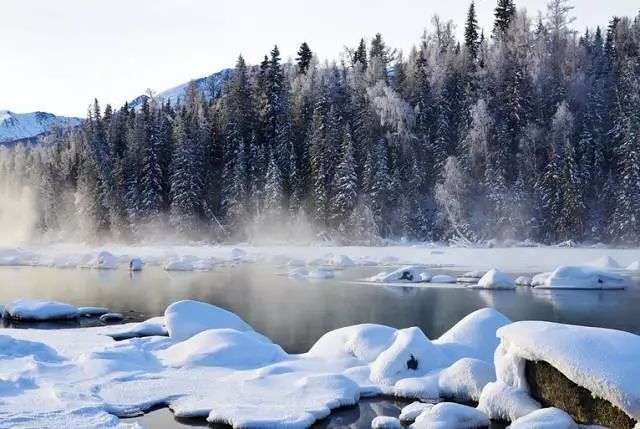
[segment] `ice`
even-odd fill
[[[532,283],[535,287],[542,288],[567,289],[624,289],[629,286],[626,278],[617,274],[589,267],[573,266],[562,266],[550,273],[544,273],[534,276]]]
[[[443,284],[456,283],[456,278],[452,277],[453,276],[442,274],[438,274],[440,275],[435,275],[431,277],[430,282],[433,283]]]
[[[496,363],[498,379],[517,387],[526,392],[526,384],[521,383],[523,360],[542,361],[547,362],[576,384],[587,389],[596,397],[604,398],[624,411],[635,420],[640,420],[640,371],[640,336],[625,332],[608,329],[558,324],[559,323],[523,321],[514,323],[499,330],[498,335],[501,341],[500,347],[496,352]]]
[[[79,313],[77,308],[71,305],[55,301],[48,301],[29,299],[19,299],[6,304],[4,309],[3,318],[8,319],[27,321],[64,320],[75,319],[79,317]]]
[[[487,384],[481,394],[478,404],[478,409],[483,412],[492,419],[501,420],[514,421],[540,408],[540,404],[529,396],[526,391],[517,388],[506,384],[499,380],[498,381]]]
[[[441,402],[426,410],[421,413],[410,427],[413,429],[462,429],[483,428],[489,426],[490,422],[488,417],[483,413],[475,408],[460,404],[448,402]]]
[[[232,248],[230,254],[231,252],[231,257],[236,260],[246,258],[248,255],[246,251],[242,249],[238,248]]]
[[[533,282],[532,278],[525,276],[520,276],[515,279],[515,282],[517,286],[523,286],[528,287],[532,286]]]
[[[111,253],[107,251],[103,250],[94,258],[90,261],[88,265],[92,268],[99,269],[117,269],[119,264],[118,258]]]
[[[424,411],[434,406],[434,404],[430,403],[425,403],[418,401],[416,401],[402,408],[399,418],[401,422],[411,423]]]
[[[479,280],[477,285],[468,286],[472,288],[493,289],[516,289],[516,284],[512,278],[508,275],[499,270],[494,268],[490,270]]]
[[[199,333],[188,339],[159,352],[158,356],[166,366],[181,367],[210,366],[221,366],[238,369],[254,368],[266,365],[285,358],[285,353],[280,347],[274,344],[267,338],[253,331],[240,331],[233,329],[211,329]]]
[[[628,271],[632,271],[635,272],[640,271],[640,261],[635,261],[631,263],[626,267],[627,272]]]
[[[402,282],[413,283],[429,281],[430,277],[424,272],[424,268],[419,266],[406,266],[390,273],[382,272],[367,279],[367,281],[382,283]]]
[[[111,311],[107,308],[103,307],[78,307],[77,310],[80,316],[91,317],[98,317],[110,312]]]
[[[178,258],[176,259],[171,259],[167,261],[164,265],[164,269],[167,271],[194,271],[194,266],[192,262],[184,258]]]
[[[373,419],[371,426],[372,429],[402,429],[402,426],[397,418],[385,416],[378,416]]]
[[[129,262],[129,270],[132,271],[141,271],[142,269],[142,260],[138,258],[132,258]]]
[[[333,271],[329,269],[320,268],[317,268],[317,269],[309,272],[306,277],[312,279],[330,279],[334,277],[335,276]]]
[[[567,413],[557,408],[542,408],[544,409],[537,410],[512,422],[509,429],[579,429],[579,427]]]
[[[221,329],[228,328],[240,331],[252,331],[253,329],[239,317],[233,313],[218,307],[202,302],[187,300],[183,300],[172,304],[165,310],[164,320],[170,337],[178,341],[183,341],[201,332],[211,329]]]
[[[606,255],[590,262],[586,265],[596,268],[599,268],[609,270],[613,269],[614,270],[622,268],[620,264],[615,259],[608,255]]]

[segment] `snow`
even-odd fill
[[[55,301],[50,301],[27,299],[18,299],[6,304],[3,313],[3,318],[28,321],[63,320],[74,319],[79,317],[79,312],[77,308],[71,305]]]
[[[413,429],[464,429],[481,428],[489,426],[490,422],[488,417],[483,413],[475,408],[460,404],[448,402],[441,402],[427,409],[421,413],[410,427]]]
[[[516,284],[510,276],[499,270],[494,268],[488,271],[478,282],[477,287],[487,289],[516,289]]]
[[[627,272],[628,271],[632,271],[635,272],[640,271],[640,261],[635,261],[631,263],[626,267]]]
[[[443,274],[438,274],[440,275],[435,275],[431,277],[430,282],[432,283],[443,284],[456,283],[456,278],[453,277],[449,275]]]
[[[533,428],[538,429],[579,429],[579,427],[567,413],[557,408],[545,408],[543,409],[537,410],[511,423],[510,429],[529,429]]]
[[[640,385],[637,381],[640,377],[640,368],[637,364],[640,359],[640,336],[625,332],[608,329],[558,324],[557,323],[524,321],[511,324],[497,331],[501,342],[495,357],[498,380],[526,392],[526,382],[522,382],[523,360],[544,361],[549,363],[576,384],[587,389],[596,397],[604,398],[624,411],[635,420],[640,420]]]
[[[533,281],[531,277],[524,276],[520,276],[515,279],[515,284],[518,286],[524,286],[528,287],[532,286]]]
[[[387,326],[374,324],[362,324],[342,328],[331,331],[323,335],[309,350],[308,355],[316,357],[339,359],[345,359],[354,358],[366,363],[371,363],[386,349],[393,343],[396,333],[396,329]]]
[[[175,259],[171,259],[167,261],[164,265],[164,269],[167,271],[193,271],[194,267],[191,261],[183,258],[179,258]]]
[[[121,313],[109,312],[100,316],[100,321],[105,322],[114,322],[121,321],[125,318],[124,317]]]
[[[608,255],[605,255],[586,264],[587,265],[595,268],[599,268],[608,270],[612,270],[621,269],[621,266],[615,259]]]
[[[482,391],[478,404],[478,409],[485,413],[490,419],[501,420],[514,421],[540,408],[540,404],[529,396],[526,391],[517,388],[507,384],[498,379],[498,381],[487,384]]]
[[[459,283],[477,283],[479,279],[483,277],[486,273],[486,271],[480,270],[477,270],[473,271],[467,272],[455,280]]]
[[[328,269],[319,268],[317,269],[309,272],[306,277],[312,279],[330,279],[334,277],[335,276],[333,271]]]
[[[627,279],[621,275],[585,266],[561,266],[552,272],[539,274],[534,277],[532,282],[535,287],[541,288],[564,289],[624,289],[629,286]]]
[[[329,264],[336,267],[350,267],[355,265],[355,262],[349,257],[345,255],[335,255],[329,260]]]
[[[187,300],[183,300],[172,304],[166,309],[164,317],[166,326],[170,337],[178,341],[183,341],[201,332],[211,329],[221,329],[228,328],[240,331],[249,331],[253,329],[235,314],[221,308],[202,302]]]
[[[389,273],[383,272],[377,274],[367,279],[367,281],[381,283],[390,283],[397,282],[416,283],[429,281],[431,277],[426,273],[424,272],[424,268],[419,266],[406,266]]]
[[[377,416],[372,420],[371,427],[373,429],[401,429],[402,426],[397,418],[385,416]]]
[[[449,367],[442,371],[439,378],[439,388],[441,396],[448,398],[453,398],[458,401],[478,401],[484,387],[489,383],[495,381],[495,370],[492,364],[484,361],[472,358],[462,358]]]
[[[422,412],[432,407],[435,404],[429,403],[425,403],[418,401],[416,401],[402,408],[401,412],[399,417],[400,421],[410,423],[414,421]]]

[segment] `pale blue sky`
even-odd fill
[[[285,59],[294,57],[299,44],[305,39],[322,60],[337,58],[345,44],[355,45],[361,36],[370,37],[379,30],[391,46],[407,49],[417,41],[435,13],[462,26],[470,0],[252,0],[1,0],[0,29],[2,74],[0,81],[0,108],[21,112],[40,110],[61,114],[84,116],[88,104],[94,98],[117,105],[142,93],[148,88],[158,91],[233,65],[240,52],[251,63],[257,63],[276,42]],[[576,29],[583,30],[586,26],[605,25],[612,15],[635,15],[639,9],[637,0],[573,0]],[[496,0],[476,0],[481,25],[490,30]],[[546,0],[516,0],[517,7],[526,7],[532,16],[545,8]]]

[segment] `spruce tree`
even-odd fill
[[[496,6],[494,14],[495,17],[492,35],[495,39],[501,39],[507,31],[514,16],[516,8],[513,0],[498,0],[497,6]]]
[[[306,73],[313,57],[313,54],[306,42],[303,42],[298,51],[296,59],[298,70],[299,73],[304,74]]]
[[[467,51],[472,59],[475,60],[478,54],[478,48],[479,40],[478,27],[474,1],[472,1],[469,8],[465,25],[464,40]]]

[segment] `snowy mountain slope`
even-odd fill
[[[219,92],[224,81],[226,79],[232,75],[233,71],[232,69],[224,69],[210,75],[194,80],[198,89],[208,97]],[[179,104],[185,99],[187,88],[190,82],[186,82],[164,91],[157,94],[157,97],[165,102],[169,101],[172,105]],[[147,95],[141,95],[129,102],[129,106],[136,107],[142,104],[145,99],[149,99]]]
[[[80,118],[58,116],[46,112],[16,113],[6,110],[0,110],[0,144],[8,144],[20,140],[30,139],[50,131],[54,125],[64,128],[78,126],[81,122]]]

